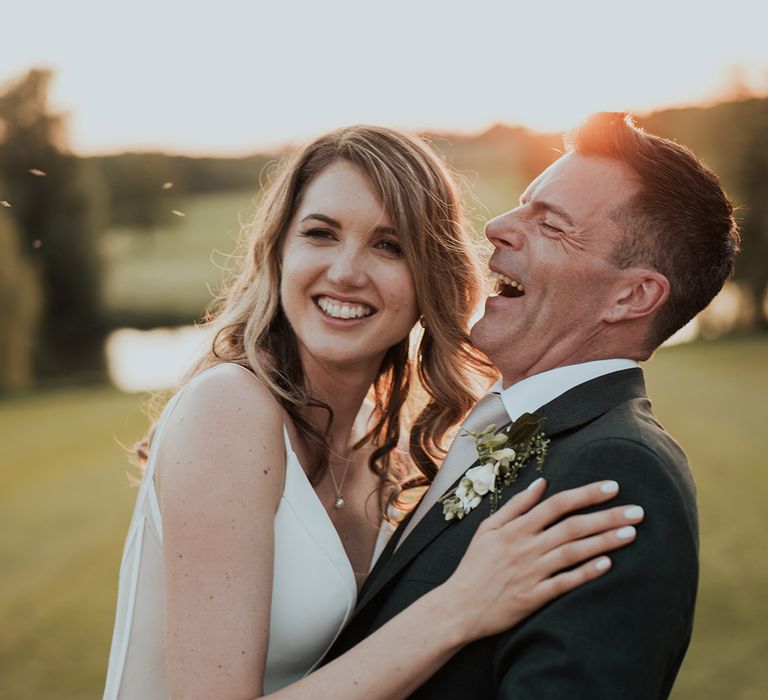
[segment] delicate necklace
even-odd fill
[[[336,498],[334,504],[334,508],[339,509],[343,508],[346,504],[342,495],[342,490],[347,474],[352,458],[351,452],[348,457],[344,459],[345,465],[340,483],[337,482],[329,460],[328,468],[336,494]],[[335,457],[339,458],[339,455],[331,451],[331,452]]]

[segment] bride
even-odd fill
[[[572,511],[608,500],[616,493],[595,484],[576,489],[565,498],[540,501],[546,484],[540,479],[486,521],[454,575],[351,651],[311,674],[351,615],[359,589],[390,534],[392,513],[410,507],[402,487],[408,472],[422,475],[408,485],[427,484],[436,471],[451,431],[474,403],[477,378],[491,379],[490,367],[467,343],[468,321],[480,297],[479,273],[463,224],[457,189],[444,165],[421,141],[387,128],[360,126],[337,130],[315,140],[285,163],[268,190],[248,234],[242,266],[207,324],[215,331],[214,341],[167,405],[148,438],[148,458],[122,560],[116,619],[104,697],[109,699],[200,698],[405,698],[464,644],[515,624],[559,594],[605,573],[609,560],[598,555],[626,543],[610,534],[625,521],[619,508],[581,517],[589,554],[585,563],[562,548],[571,537],[544,529]],[[485,584],[495,576],[510,580],[499,597]],[[565,556],[530,558],[531,549]]]

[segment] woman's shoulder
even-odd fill
[[[191,379],[179,393],[159,440],[152,448],[157,450],[158,474],[163,483],[182,474],[185,479],[198,477],[204,480],[209,479],[226,470],[229,478],[251,481],[255,464],[285,462],[283,430],[285,412],[271,392],[245,367],[231,363],[222,363],[203,371]],[[283,470],[270,469],[278,488],[282,488]]]
[[[194,421],[201,420],[208,424],[212,421],[224,429],[236,427],[246,424],[253,429],[252,420],[257,417],[268,426],[283,425],[284,411],[277,400],[265,385],[246,367],[233,363],[220,363],[201,372],[188,381],[179,393],[176,406],[172,412],[176,416],[181,413]]]

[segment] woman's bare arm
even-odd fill
[[[158,448],[166,569],[166,641],[169,683],[172,698],[216,698],[220,700],[261,697],[268,638],[274,552],[273,520],[283,486],[285,456],[282,437],[282,411],[262,386],[236,369],[224,368],[206,373],[205,380],[189,386],[170,419]],[[631,542],[634,537],[617,538],[615,530],[643,517],[626,518],[626,506],[562,519],[568,512],[606,501],[616,494],[594,484],[558,494],[537,505],[546,487],[543,481],[515,497],[483,523],[454,575],[347,653],[298,682],[267,696],[276,700],[332,699],[337,700],[390,700],[407,697],[459,649],[475,639],[507,629],[555,597],[606,572],[595,565],[608,559],[597,555]],[[586,561],[566,573],[556,573]]]
[[[166,603],[166,657],[170,692],[172,698],[247,698],[261,692],[268,643],[274,555],[274,517],[284,485],[285,455],[282,434],[284,413],[271,395],[257,380],[236,367],[222,365],[193,380],[184,390],[158,444],[158,488],[163,519]]]

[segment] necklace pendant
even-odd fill
[[[334,507],[337,509],[341,509],[345,506],[345,502],[341,495],[338,495],[334,503]]]

